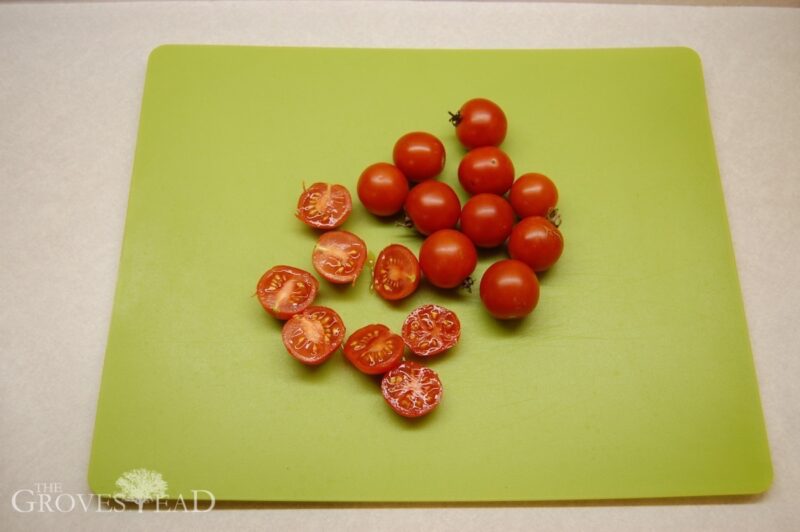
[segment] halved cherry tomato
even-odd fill
[[[386,163],[375,163],[366,168],[359,177],[357,191],[359,198],[366,209],[371,213],[377,216],[390,216],[396,214],[402,209],[409,190],[409,184],[405,176],[396,166]]]
[[[458,197],[451,187],[443,182],[430,180],[421,183],[412,188],[406,199],[405,206],[406,213],[418,231],[425,236],[439,230],[455,227],[460,216],[461,206]]]
[[[507,129],[507,120],[505,114],[499,106],[490,100],[482,98],[476,98],[466,102],[455,115],[451,113],[450,121],[456,128],[456,134],[462,144],[469,149],[485,146],[499,146],[505,138]]]
[[[282,331],[282,340],[289,354],[304,364],[311,365],[317,365],[326,361],[342,344],[345,334],[345,326],[340,316],[332,309],[320,306],[310,306],[300,313],[293,315],[284,325]]]
[[[402,336],[405,343],[414,354],[425,357],[439,354],[456,345],[460,337],[461,327],[459,319],[454,312],[441,306],[433,304],[427,304],[413,310],[406,319],[402,327]]]
[[[461,215],[461,231],[470,238],[476,246],[486,248],[496,247],[504,243],[512,231],[515,220],[514,212],[511,206],[503,197],[494,194],[482,193],[474,196],[465,203]]]
[[[435,371],[412,361],[407,361],[386,374],[382,379],[381,388],[383,396],[392,409],[400,415],[409,418],[417,418],[430,412],[440,403],[443,391],[442,383]]]
[[[372,324],[361,328],[350,335],[344,346],[344,353],[347,359],[358,369],[364,373],[373,375],[382,374],[398,366],[402,361],[404,346],[402,338],[398,335],[391,332],[384,324]]]
[[[446,155],[442,142],[432,134],[425,132],[413,132],[403,135],[396,143],[393,150],[393,159],[396,166],[411,182],[420,182],[434,177],[440,174],[444,167]]]
[[[296,216],[309,226],[319,229],[332,229],[338,227],[344,223],[352,211],[352,200],[349,192],[343,185],[323,183],[315,183],[309,187],[305,188],[298,201]]]
[[[319,283],[311,274],[303,270],[289,266],[280,265],[272,268],[263,274],[258,283],[256,293],[263,308],[271,315],[281,320],[285,320],[307,308],[313,301],[318,291]]]
[[[558,192],[556,186],[547,176],[537,173],[526,173],[517,178],[510,189],[509,200],[516,214],[521,218],[533,216],[546,216],[551,209],[555,208],[558,200]]]
[[[403,245],[393,244],[381,251],[375,263],[373,271],[373,288],[382,298],[392,301],[403,299],[414,293],[420,283],[420,264],[413,252]]]
[[[436,232],[427,237],[420,249],[420,266],[426,279],[433,285],[442,288],[453,288],[462,284],[475,268],[477,263],[477,251],[471,240],[461,232],[450,229],[445,229]]]
[[[345,231],[329,231],[320,236],[312,254],[313,266],[322,277],[333,283],[338,284],[354,283],[362,270],[366,259],[367,249],[364,241],[352,233]]]
[[[535,273],[524,263],[518,260],[506,259],[497,262],[488,268],[481,279],[480,288],[480,298],[491,315],[499,319],[514,319],[521,318],[529,314],[536,307],[539,297],[539,284]]]
[[[533,216],[522,220],[512,230],[508,243],[508,248],[510,256],[525,263],[536,272],[540,272],[549,269],[560,257],[563,251],[564,242],[562,234],[556,226],[544,217]]]
[[[459,164],[458,173],[459,180],[464,189],[471,194],[488,193],[503,195],[511,188],[514,180],[514,166],[508,155],[499,148],[490,146],[473,149],[464,156]]]

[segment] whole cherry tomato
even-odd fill
[[[305,188],[298,201],[296,215],[302,221],[313,228],[322,229],[333,229],[343,224],[349,216],[352,210],[352,201],[348,190],[343,185],[323,183],[315,183],[309,187]]]
[[[507,259],[497,262],[489,267],[483,275],[480,285],[480,296],[485,306],[492,316],[499,319],[514,319],[521,318],[529,314],[535,307],[539,298],[539,284],[535,274],[526,264],[517,260]]]
[[[472,149],[484,146],[499,146],[505,138],[507,129],[507,120],[505,114],[499,106],[490,100],[482,98],[476,98],[466,102],[455,115],[451,113],[450,121],[456,128],[456,134],[462,144],[468,149]]]
[[[512,185],[509,196],[509,200],[516,214],[521,218],[533,216],[546,216],[551,209],[555,208],[558,200],[558,192],[556,186],[547,176],[537,173],[526,173],[517,178]]]
[[[523,219],[513,228],[508,244],[508,248],[510,256],[525,263],[537,273],[548,269],[558,260],[562,253],[564,244],[562,234],[555,225],[545,218],[536,216]]]
[[[419,182],[433,178],[440,174],[444,167],[446,158],[445,149],[441,141],[432,134],[424,132],[412,132],[402,136],[396,143],[393,150],[393,159],[396,166],[411,182]]]
[[[470,238],[476,246],[486,248],[496,247],[504,243],[510,234],[515,221],[514,211],[509,203],[503,197],[493,194],[483,193],[474,196],[465,203],[461,215],[461,231]]]
[[[409,190],[408,181],[401,171],[393,165],[386,163],[377,163],[369,166],[362,173],[357,184],[357,193],[362,203],[369,212],[378,216],[390,216],[396,214],[402,209]]]
[[[459,180],[465,190],[471,194],[488,193],[503,195],[509,190],[514,180],[514,167],[510,158],[501,149],[489,146],[474,149],[466,154],[459,163],[458,174]]]
[[[335,284],[341,284],[354,283],[362,270],[366,259],[367,251],[366,245],[362,239],[352,233],[345,231],[329,231],[321,235],[312,253],[312,262],[315,269],[322,277]]]
[[[452,311],[444,307],[433,304],[427,304],[413,310],[408,316],[402,325],[402,336],[405,343],[414,354],[425,357],[436,355],[441,353],[456,345],[460,337],[461,325],[457,315]]]
[[[401,363],[404,350],[404,342],[400,336],[391,332],[384,324],[372,324],[361,328],[354,332],[345,342],[344,351],[346,358],[361,372],[372,375],[382,374],[397,367]]]
[[[426,279],[433,285],[442,288],[453,288],[461,285],[474,270],[477,263],[477,252],[471,240],[461,232],[450,229],[443,229],[428,236],[420,248],[420,266]]]
[[[291,317],[284,325],[282,331],[282,340],[289,354],[301,362],[308,365],[318,365],[324,362],[341,346],[345,333],[345,326],[340,316],[330,308],[319,306],[310,306],[303,311]]]
[[[405,246],[398,244],[392,244],[380,252],[373,269],[373,289],[384,299],[393,301],[405,298],[414,293],[420,283],[420,265],[414,253]]]
[[[263,274],[257,285],[256,294],[263,308],[271,315],[281,320],[285,320],[307,308],[313,301],[318,291],[319,283],[311,274],[303,270],[289,266],[280,265],[272,268]]]
[[[405,212],[420,233],[427,235],[439,230],[455,227],[460,216],[461,206],[458,197],[451,187],[441,181],[425,181],[413,187],[409,193],[405,203]]]
[[[395,412],[404,417],[413,418],[423,416],[431,411],[440,403],[443,390],[441,381],[435,371],[412,361],[406,361],[396,368],[384,375],[381,384],[382,393],[386,401]]]

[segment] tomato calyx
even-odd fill
[[[448,112],[449,116],[450,115],[449,121],[454,127],[459,125],[463,119],[463,118],[460,111],[453,113],[449,111]]]
[[[561,225],[562,219],[559,211],[557,207],[552,207],[546,212],[545,218],[553,224],[557,229]]]

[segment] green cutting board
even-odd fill
[[[153,51],[148,66],[119,275],[97,413],[89,480],[96,493],[113,494],[117,477],[134,468],[160,472],[171,497],[190,497],[192,489],[210,490],[218,500],[310,501],[502,501],[662,497],[757,493],[766,490],[773,475],[709,121],[700,59],[687,48],[583,50],[397,50],[166,46]],[[382,399],[376,379],[357,373],[339,353],[319,369],[304,367],[284,352],[279,323],[267,315],[253,296],[258,277],[273,264],[289,264],[308,269],[316,234],[293,217],[303,182],[340,182],[354,191],[361,170],[375,161],[390,161],[394,140],[409,130],[428,130],[444,140],[449,159],[441,180],[457,187],[456,170],[462,154],[446,113],[476,95],[498,101],[510,119],[505,148],[520,173],[538,170],[558,183],[566,249],[559,263],[541,278],[541,301],[531,317],[511,324],[494,321],[483,309],[477,294],[424,288],[397,305],[370,294],[367,274],[353,287],[338,288],[322,282],[318,303],[336,308],[350,330],[379,321],[398,331],[406,313],[422,303],[436,302],[456,310],[464,327],[460,345],[431,364],[446,387],[439,409],[414,422],[394,415]],[[343,228],[361,235],[373,253],[395,241],[417,250],[422,239],[392,222],[374,219],[359,203]],[[476,278],[504,252],[481,253]]]

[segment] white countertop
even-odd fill
[[[800,275],[800,9],[576,4],[420,2],[184,2],[0,4],[0,294],[4,303],[0,312],[0,422],[0,522],[4,530],[183,529],[386,529],[513,530],[520,529],[699,530],[791,530],[800,528],[800,513],[795,497],[800,491],[800,414]],[[202,43],[309,46],[511,48],[616,47],[677,45],[693,47],[703,59],[711,117],[773,458],[775,481],[769,493],[756,498],[584,503],[366,506],[219,505],[221,510],[203,514],[52,512],[18,513],[11,506],[12,493],[40,482],[59,482],[64,493],[89,493],[86,477],[98,390],[118,265],[146,61],[149,51],[162,43]]]

